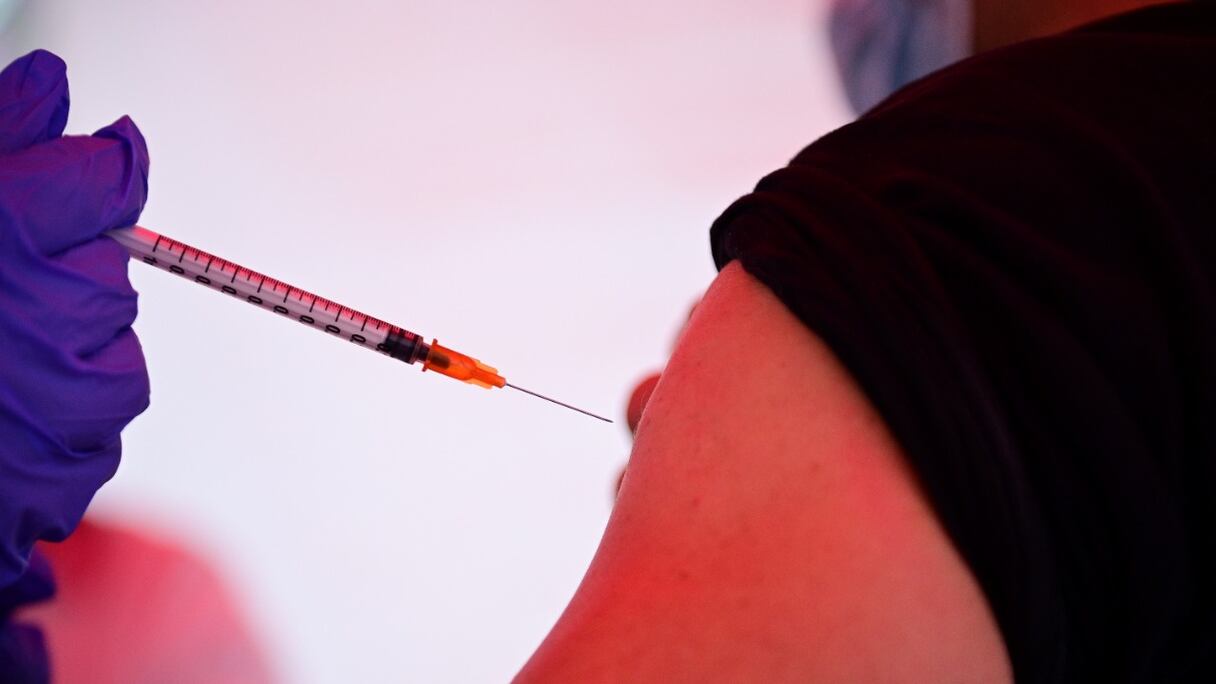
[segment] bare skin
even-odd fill
[[[829,350],[760,283],[734,263],[721,273],[696,311],[646,408],[620,495],[599,550],[579,590],[555,628],[518,677],[520,682],[679,681],[1011,681],[1002,641],[981,592],[929,508],[899,450],[863,394]],[[747,331],[747,360],[739,359],[739,331]],[[798,383],[773,381],[797,376]]]
[[[787,682],[1011,682],[1011,667],[999,630],[978,584],[937,520],[897,444],[862,391],[826,345],[791,314],[772,293],[735,263],[722,271],[698,307],[642,413],[630,465],[601,545],[578,591],[547,638],[516,678],[520,682]],[[1139,0],[976,0],[976,41],[980,51],[1063,30],[1116,13],[1159,2]]]

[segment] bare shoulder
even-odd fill
[[[734,263],[721,273],[699,306],[646,409],[620,497],[593,563],[566,612],[519,676],[519,681],[1012,681],[1003,643],[980,589],[938,523],[884,423],[830,350],[756,280]]]

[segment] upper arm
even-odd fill
[[[883,422],[831,351],[735,262],[723,271],[696,310],[647,407],[620,495],[597,554],[570,605],[518,678],[522,681],[652,680],[829,681],[1010,681],[1010,671],[1000,634],[975,580],[945,534]]]

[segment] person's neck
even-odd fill
[[[1171,0],[975,0],[975,40],[977,52],[1063,31],[1109,16],[1149,5],[1165,4]]]

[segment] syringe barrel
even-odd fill
[[[403,329],[397,328],[389,334],[381,345],[386,348],[383,351],[393,358],[412,364],[419,361],[423,361],[427,358],[431,347],[425,343],[423,337]]]
[[[122,244],[135,259],[241,300],[329,335],[412,364],[427,360],[430,349],[420,335],[248,268],[138,226],[109,231],[107,235]]]

